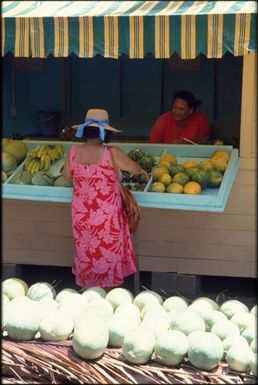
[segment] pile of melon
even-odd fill
[[[220,305],[209,297],[200,297],[189,303],[186,299],[175,295],[164,299],[156,291],[144,290],[135,296],[127,289],[119,287],[107,291],[99,287],[92,287],[79,292],[71,288],[63,289],[57,293],[55,287],[47,282],[36,282],[29,287],[24,281],[18,278],[9,278],[2,282],[2,334],[15,341],[41,340],[46,341],[59,341],[71,339],[72,347],[77,355],[87,361],[101,357],[107,348],[118,348],[126,361],[135,364],[144,364],[151,361],[171,367],[178,366],[185,360],[190,362],[196,368],[207,371],[215,369],[223,360],[232,371],[257,375],[257,345],[256,340],[257,304],[250,309],[242,302],[236,299],[226,300]]]
[[[18,165],[22,163],[26,156],[28,151],[27,146],[22,140],[18,140],[6,138],[2,138],[1,145],[2,143],[2,168],[1,172],[2,178],[2,183],[4,183],[8,178],[16,169]]]
[[[212,154],[210,158],[202,161],[196,161],[193,159],[187,161],[181,164],[179,164],[176,156],[170,153],[165,153],[161,155],[157,165],[153,168],[152,173],[153,182],[150,187],[150,192],[163,192],[175,194],[186,194],[197,195],[207,188],[218,188],[221,184],[223,179],[223,175],[227,167],[230,156],[229,152],[222,150],[215,150]]]

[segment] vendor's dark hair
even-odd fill
[[[84,140],[91,139],[95,139],[99,138],[99,130],[97,127],[93,126],[85,126],[83,132],[83,138]],[[110,131],[105,130],[104,142],[107,143],[109,142],[112,132]]]
[[[196,109],[200,104],[201,106],[201,101],[195,98],[195,96],[191,92],[183,90],[180,90],[175,93],[173,97],[173,102],[177,99],[179,98],[185,100],[187,103],[189,108],[191,108]]]

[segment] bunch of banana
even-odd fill
[[[39,171],[46,171],[50,166],[52,162],[58,159],[64,155],[64,149],[62,145],[60,144],[55,144],[53,145],[41,145],[32,150],[28,152],[26,160],[24,166],[24,170],[27,171],[31,172],[32,174]]]

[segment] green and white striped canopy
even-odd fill
[[[151,54],[156,58],[170,58],[175,52],[183,59],[195,59],[199,54],[203,54],[210,58],[221,58],[227,51],[238,57],[256,49],[256,21],[257,3],[253,1],[2,1],[2,56],[10,52],[17,57],[24,57],[43,58],[51,54],[56,57],[66,57],[73,53],[82,58],[91,58],[98,54],[106,58],[118,58],[121,54],[125,54],[130,58],[144,58],[147,54]]]

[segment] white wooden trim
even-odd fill
[[[242,90],[241,114],[240,133],[240,157],[244,159],[248,159],[257,157],[254,141],[257,136],[255,135],[256,129],[257,117],[256,119],[257,103],[257,89],[256,91],[257,83],[257,52],[253,52],[248,55],[243,56]]]

